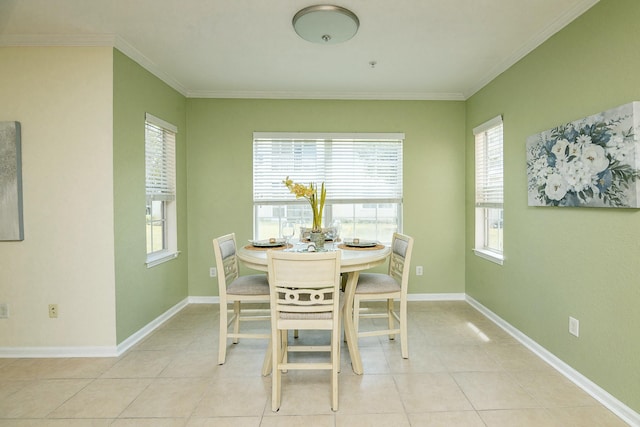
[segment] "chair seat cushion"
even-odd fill
[[[361,273],[357,284],[356,291],[357,294],[364,294],[387,293],[398,292],[402,289],[400,285],[394,278],[387,274],[377,273]]]
[[[238,295],[269,295],[270,292],[268,280],[266,274],[264,275],[246,275],[237,277],[227,288],[227,294]]]

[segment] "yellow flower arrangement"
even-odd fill
[[[324,205],[326,197],[326,191],[324,181],[321,185],[320,190],[320,195],[318,195],[318,187],[312,183],[307,186],[298,183],[294,183],[288,176],[282,183],[298,198],[305,198],[311,205],[313,216],[313,223],[312,230],[315,232],[321,232],[322,228],[321,224]]]

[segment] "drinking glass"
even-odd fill
[[[294,235],[295,233],[295,224],[292,222],[288,221],[282,224],[282,235],[285,240],[286,246],[288,249],[289,241]]]
[[[341,224],[340,220],[335,220],[331,222],[331,227],[333,230],[333,247],[335,250],[338,246],[339,242],[339,238],[341,230]]]

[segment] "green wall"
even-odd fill
[[[184,97],[118,51],[114,49],[114,103],[113,109],[114,137],[113,146],[114,190],[116,322],[117,344],[121,342],[148,324],[173,306],[187,297],[187,265],[188,261],[186,197],[187,193],[186,152],[187,134]],[[178,250],[182,251],[179,257],[152,268],[146,269],[145,222],[145,179],[144,128],[145,112],[148,112],[177,126],[177,174]]]
[[[640,99],[640,40],[637,24],[640,20],[640,3],[636,0],[602,0],[586,13],[497,78],[467,101],[466,218],[466,292],[475,299],[636,411],[640,411],[640,262],[640,211],[633,209],[527,207],[526,137],[549,128]],[[471,252],[474,239],[473,184],[473,143],[471,128],[499,114],[504,118],[505,187],[504,242],[506,260],[503,267],[474,256]],[[580,320],[580,337],[576,338],[568,333],[569,315]]]
[[[187,99],[187,110],[189,133],[188,149],[189,183],[188,187],[189,235],[189,296],[217,295],[217,281],[207,275],[214,264],[211,238],[234,231],[239,245],[252,237],[252,135],[253,131],[312,132],[404,132],[406,137],[404,147],[404,231],[415,238],[413,265],[424,265],[424,275],[410,277],[410,293],[464,293],[464,258],[460,256],[464,251],[464,149],[464,102],[393,101],[264,100],[205,99]]]

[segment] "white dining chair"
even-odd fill
[[[270,333],[244,333],[240,331],[240,323],[251,321],[270,321],[270,313],[266,306],[269,302],[269,284],[266,274],[244,275],[239,275],[239,267],[236,252],[236,246],[235,233],[232,233],[213,239],[213,245],[216,263],[218,270],[218,285],[220,305],[218,365],[225,364],[228,339],[233,339],[233,343],[237,344],[240,338],[270,339]],[[243,311],[242,307],[243,303],[264,304],[264,308],[254,308]],[[269,360],[265,357],[263,373],[270,369]],[[233,324],[233,332],[228,330]],[[228,308],[229,303],[233,305],[232,309]]]
[[[340,367],[340,324],[342,305],[340,286],[340,263],[341,255],[339,251],[308,253],[276,251],[268,251],[267,256],[271,303],[272,396],[272,411],[278,411],[281,403],[282,373],[291,370],[308,370],[319,369],[331,371],[331,409],[338,411],[338,374]],[[313,345],[291,344],[288,339],[289,330],[323,330],[330,331],[330,345]],[[289,360],[290,352],[328,352],[330,356],[328,361],[313,360],[306,362],[299,358],[294,361]]]
[[[390,258],[387,273],[360,273],[355,292],[354,301],[354,326],[358,337],[389,335],[389,339],[394,339],[396,334],[400,334],[402,358],[408,359],[407,302],[408,280],[414,239],[406,235],[394,233],[392,241]],[[359,320],[363,318],[387,318],[387,327],[383,329],[360,331]],[[362,302],[385,301],[385,307],[383,311],[370,307],[363,307]],[[399,301],[399,311],[395,310],[395,300]]]

